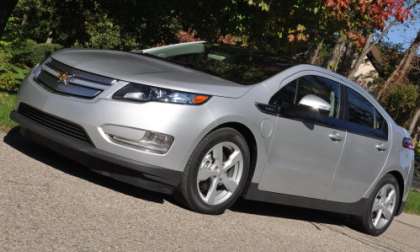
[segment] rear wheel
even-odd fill
[[[181,184],[181,193],[187,206],[194,211],[210,214],[219,214],[223,212],[233,204],[241,194],[247,181],[250,162],[250,155],[248,146],[245,140],[239,132],[230,128],[222,128],[211,133],[200,142],[193,153],[186,167],[183,180]]]
[[[392,222],[395,215],[397,211],[398,205],[400,201],[400,189],[397,181],[395,177],[389,174],[388,173],[381,181],[377,186],[370,198],[367,210],[364,215],[360,218],[362,230],[363,231],[371,235],[377,236],[385,232],[388,228]]]

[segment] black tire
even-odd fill
[[[372,193],[369,198],[366,206],[363,215],[357,218],[359,226],[361,231],[367,234],[374,236],[378,236],[385,232],[389,227],[392,223],[393,219],[398,211],[398,207],[400,203],[400,188],[398,182],[394,176],[388,173],[377,185]],[[394,211],[391,218],[385,226],[379,229],[374,226],[372,220],[372,210],[375,198],[381,188],[387,184],[392,184],[396,189],[396,206],[394,207]]]
[[[232,128],[222,128],[214,131],[207,135],[197,146],[193,152],[186,166],[182,181],[180,187],[179,192],[183,202],[186,206],[188,208],[194,211],[207,214],[220,214],[233,205],[241,195],[247,183],[250,166],[250,152],[246,141],[242,135],[236,130]],[[243,171],[237,188],[233,194],[224,202],[218,205],[210,205],[201,199],[197,186],[197,176],[199,167],[203,158],[210,149],[217,144],[226,141],[232,142],[238,146],[242,153],[244,163],[243,166]]]

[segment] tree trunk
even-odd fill
[[[47,44],[51,44],[53,41],[53,36],[52,38],[53,33],[51,30],[48,34],[48,36],[45,42]]]
[[[12,12],[16,5],[18,1],[19,0],[4,0],[0,2],[0,37],[2,36],[3,32],[9,17],[12,13]]]
[[[359,67],[363,62],[365,58],[375,45],[379,43],[393,26],[400,23],[396,21],[392,21],[383,29],[380,35],[377,39],[375,43],[374,39],[374,35],[373,33],[368,36],[366,43],[361,53],[356,60],[352,66],[352,68],[348,75],[348,79],[354,80],[355,78],[355,74]],[[417,3],[415,2],[408,6],[407,10],[411,11],[416,5],[417,7]]]
[[[312,55],[310,60],[309,63],[314,65],[315,64],[319,61],[319,54],[324,44],[324,42],[322,39],[318,44],[315,50]]]
[[[415,133],[415,129],[418,122],[420,118],[420,108],[417,108],[417,109],[411,122],[410,125],[409,129],[410,135],[413,135]]]
[[[420,32],[419,30],[415,39],[411,45],[407,50],[405,54],[399,64],[386,81],[378,92],[377,99],[380,100],[384,97],[385,92],[386,92],[390,85],[395,84],[399,84],[407,75],[411,69],[414,58],[415,59],[417,51],[420,46]]]
[[[327,68],[333,71],[336,71],[340,63],[341,57],[342,59],[344,52],[345,54],[346,43],[346,39],[345,35],[341,35],[337,41],[334,47],[332,55],[327,64]]]
[[[336,72],[337,72],[345,76],[347,75],[351,68],[352,62],[355,57],[356,52],[356,48],[353,42],[349,41],[347,41],[343,49],[344,51],[340,59],[340,61],[336,70]]]
[[[368,38],[364,47],[361,53],[360,53],[352,66],[350,71],[348,75],[348,78],[352,80],[355,80],[355,75],[360,66],[364,61],[365,58],[373,47],[373,34],[370,34]]]

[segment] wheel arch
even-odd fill
[[[399,199],[397,211],[397,215],[401,214],[403,210],[403,206],[402,201],[403,203],[403,197],[405,189],[404,177],[403,176],[400,171],[394,170],[392,170],[385,174],[385,176],[389,174],[396,178],[397,181],[399,186],[400,199]]]

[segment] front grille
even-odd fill
[[[41,72],[35,79],[35,81],[49,90],[56,93],[87,99],[92,99],[112,85],[114,79],[87,72],[72,67],[50,58],[46,63],[43,64]]]
[[[66,73],[70,75],[74,75],[76,78],[98,84],[110,86],[114,80],[114,79],[96,74],[91,73],[78,69],[72,67],[58,61],[54,59],[52,59],[45,63],[45,65],[58,72]]]
[[[32,107],[24,103],[20,103],[18,110],[18,113],[44,126],[61,133],[84,142],[91,143],[90,139],[84,129],[80,126],[76,124],[46,113]]]
[[[48,72],[43,70],[38,77],[36,81],[41,84],[48,89],[54,92],[67,95],[74,96],[81,98],[91,99],[95,97],[103,91],[100,89],[79,85],[75,85],[71,80],[67,85],[59,81],[58,77]]]

